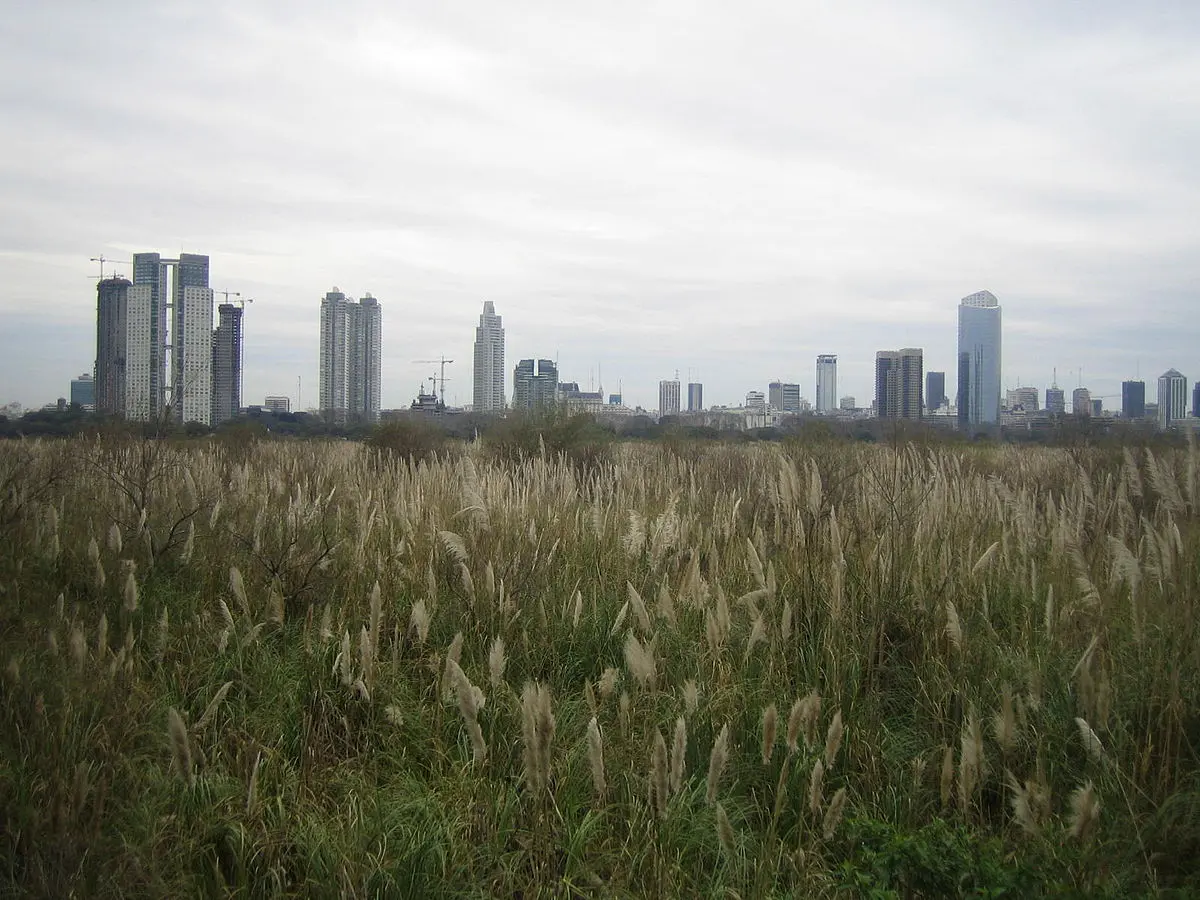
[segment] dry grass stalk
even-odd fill
[[[179,713],[175,708],[171,707],[168,712],[168,733],[172,748],[173,757],[176,769],[187,785],[191,787],[194,783],[194,776],[191,752],[187,729]]]
[[[545,791],[549,782],[551,767],[551,750],[555,729],[555,722],[549,688],[539,683],[527,682],[522,691],[522,730],[524,749],[524,766],[526,783],[534,792],[539,794]]]
[[[1071,836],[1082,843],[1086,843],[1092,834],[1098,821],[1101,808],[1100,802],[1096,796],[1093,783],[1090,781],[1075,790],[1070,799],[1071,815],[1069,824]]]
[[[824,754],[825,768],[828,770],[832,769],[843,741],[844,731],[840,709],[835,714],[827,732]]]
[[[598,800],[603,804],[607,790],[603,753],[603,739],[597,719],[593,714],[588,725],[588,754],[592,776],[593,786]]]
[[[768,765],[771,760],[777,733],[778,715],[776,706],[772,702],[764,711],[762,719],[761,748],[763,765]]]
[[[602,699],[606,700],[610,698],[619,682],[620,676],[620,670],[615,667],[605,667],[598,684],[599,692]]]
[[[221,686],[216,693],[205,709],[200,719],[196,724],[195,729],[198,732],[204,729],[207,725],[214,717],[219,707],[227,695],[232,686],[233,682],[231,679]]]
[[[729,726],[724,724],[711,750],[706,786],[706,800],[709,805],[715,802],[719,785],[729,755]]]
[[[943,808],[949,805],[951,798],[954,780],[954,765],[953,748],[948,745],[943,747],[943,755],[940,776],[940,797]]]
[[[947,600],[945,604],[945,612],[946,618],[945,633],[952,647],[956,650],[961,651],[962,646],[963,634],[960,619],[953,601]]]
[[[126,577],[123,593],[123,610],[126,612],[133,612],[137,610],[139,601],[139,591],[134,573],[131,570]]]
[[[251,815],[257,803],[257,789],[258,777],[262,756],[261,750],[256,755],[248,785],[246,805],[245,806],[245,815]]]
[[[239,569],[235,566],[231,566],[229,574],[229,584],[231,592],[238,604],[241,611],[246,617],[250,617],[250,611],[246,592],[243,579]]]
[[[507,662],[505,650],[505,642],[501,636],[496,636],[491,645],[488,658],[490,683],[494,689],[498,689],[503,680]]]
[[[736,842],[734,829],[722,804],[716,802],[715,816],[718,839],[723,851],[730,857],[734,856]]]
[[[1101,762],[1104,757],[1104,747],[1098,736],[1086,720],[1080,717],[1076,717],[1075,722],[1085,749],[1090,759],[1096,762]]]
[[[438,531],[438,536],[445,550],[453,556],[456,561],[460,563],[464,563],[468,561],[468,556],[465,544],[462,537],[454,532],[446,530]]]
[[[457,686],[451,674],[451,662],[457,667],[460,661],[464,638],[462,631],[456,633],[446,653],[441,684],[441,689],[443,702],[450,701]]]
[[[1014,711],[1012,690],[1010,685],[1005,684],[1002,690],[1001,708],[992,721],[993,732],[998,743],[1004,753],[1008,754],[1012,751],[1016,737],[1016,723]]]
[[[832,839],[842,819],[847,799],[846,787],[837,789],[825,813],[822,829],[824,840],[828,841]]]
[[[418,643],[424,644],[427,640],[431,622],[431,618],[424,599],[418,599],[413,605],[410,612],[409,631],[415,635]]]
[[[619,696],[618,705],[618,717],[622,735],[627,737],[629,733],[631,721],[631,700],[629,694],[623,690]]]
[[[695,679],[689,679],[684,682],[683,693],[684,709],[686,715],[694,715],[699,706],[699,689]]]
[[[627,581],[627,602],[643,635],[649,635],[651,631],[651,624],[649,614],[641,595],[631,583]]]
[[[823,784],[825,768],[822,760],[818,758],[815,762],[810,775],[808,798],[810,812],[814,817],[818,815],[824,803]]]
[[[624,649],[625,661],[630,674],[640,685],[644,689],[653,691],[656,685],[657,665],[651,645],[644,645],[640,642],[631,628],[627,633]]]
[[[747,663],[753,650],[756,645],[767,641],[766,629],[761,613],[755,616],[748,639],[743,661],[743,666]]]
[[[447,676],[453,684],[457,698],[457,704],[473,748],[473,761],[477,766],[486,759],[488,748],[477,719],[478,714],[486,702],[483,694],[467,677],[456,660],[448,658],[446,662]]]
[[[675,725],[670,760],[669,788],[672,794],[678,793],[682,787],[686,760],[687,732],[686,722],[683,716],[679,716]]]
[[[979,720],[974,710],[971,710],[961,735],[960,746],[959,779],[959,794],[960,808],[965,812],[969,811],[983,770],[982,745],[982,732]]]
[[[108,623],[106,614],[102,613],[97,626],[97,632],[95,656],[97,660],[102,661],[106,658],[108,651]]]
[[[669,788],[668,755],[667,747],[661,731],[656,727],[651,758],[650,782],[653,805],[659,818],[665,820],[670,793]]]

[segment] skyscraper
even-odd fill
[[[1054,386],[1046,389],[1045,396],[1045,408],[1048,413],[1061,415],[1065,413],[1065,393],[1063,389]]]
[[[212,403],[211,424],[214,426],[237,417],[241,408],[242,322],[243,310],[230,303],[225,303],[218,306],[218,324],[212,338]]]
[[[828,414],[838,409],[837,386],[837,354],[822,354],[817,357],[816,368],[815,393],[815,411],[820,414]]]
[[[512,406],[514,410],[530,411],[551,406],[556,402],[558,383],[557,367],[553,360],[546,359],[521,359],[514,370],[514,389]]]
[[[483,311],[479,319],[474,347],[474,376],[473,407],[476,412],[491,413],[503,412],[506,404],[505,391],[505,337],[501,317],[495,314],[493,301],[485,301]]]
[[[1092,412],[1091,398],[1089,389],[1082,387],[1078,387],[1072,391],[1072,410],[1074,415],[1084,417],[1091,416]]]
[[[688,393],[687,408],[688,412],[700,412],[704,410],[703,401],[703,387],[701,383],[692,382],[688,384],[687,389]]]
[[[95,369],[95,401],[97,412],[121,416],[126,414],[127,381],[126,377],[128,332],[129,328],[128,307],[131,282],[123,278],[113,277],[97,282],[97,335]]]
[[[381,308],[377,299],[369,294],[364,295],[361,304],[334,287],[322,300],[320,318],[320,344],[319,405],[322,412],[340,422],[354,417],[376,422],[380,411],[381,367]]]
[[[1145,416],[1145,382],[1129,380],[1122,383],[1122,417],[1126,419],[1139,419]]]
[[[958,420],[961,427],[998,423],[999,419],[1001,388],[1001,310],[996,297],[985,289],[961,299],[959,310],[958,351]]]
[[[768,389],[769,405],[776,410],[789,413],[800,413],[800,386],[796,383],[786,383],[777,381],[770,383]]]
[[[678,379],[672,380],[662,380],[659,384],[659,417],[678,415],[680,411],[680,383]]]
[[[1160,430],[1166,430],[1178,421],[1187,417],[1187,380],[1181,373],[1172,368],[1166,371],[1158,380],[1158,426]]]
[[[925,402],[929,412],[934,412],[948,403],[945,393],[945,373],[941,371],[931,371],[926,373],[925,396]]]
[[[1200,381],[1198,381],[1193,388],[1192,411],[1192,416],[1200,419]]]
[[[89,373],[83,373],[70,382],[70,403],[88,410],[95,410],[95,383],[93,375]]]
[[[895,418],[920,419],[922,415],[923,383],[923,354],[920,348],[906,348],[898,351],[878,351],[876,355],[876,409],[878,418]]]

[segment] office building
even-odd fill
[[[558,371],[554,361],[547,359],[524,359],[519,361],[514,370],[514,378],[512,404],[513,409],[527,411],[554,406],[558,391]]]
[[[1200,419],[1200,380],[1194,385],[1192,400],[1192,416]]]
[[[948,399],[945,394],[945,371],[931,371],[926,373],[925,400],[928,411],[933,412],[948,405]]]
[[[703,384],[694,382],[687,385],[687,408],[688,412],[700,412],[704,410],[703,399]]]
[[[483,413],[502,413],[506,407],[505,384],[505,335],[501,317],[495,314],[493,301],[486,301],[479,319],[474,346],[473,393],[473,411]]]
[[[1045,408],[1048,413],[1061,415],[1065,413],[1065,393],[1063,389],[1054,386],[1046,389],[1045,395],[1046,397]]]
[[[97,334],[94,391],[97,412],[124,417],[126,410],[127,378],[128,305],[131,282],[121,277],[113,277],[97,282]]]
[[[242,323],[243,309],[229,303],[218,305],[218,324],[212,338],[212,402],[211,425],[215,426],[235,418],[241,409],[242,347]]]
[[[837,365],[838,357],[834,354],[817,355],[816,368],[815,393],[815,411],[819,414],[829,414],[837,408]]]
[[[680,384],[679,379],[659,381],[659,417],[678,415],[680,411]]]
[[[770,382],[768,389],[768,403],[771,408],[778,411],[788,413],[799,413],[801,408],[801,402],[800,385],[795,383],[785,383],[780,381]]]
[[[323,414],[338,422],[356,420],[377,421],[381,404],[381,308],[377,299],[367,292],[359,303],[335,287],[322,299],[320,317],[319,408]]]
[[[1122,417],[1126,419],[1142,419],[1145,415],[1145,382],[1129,380],[1122,383]]]
[[[1007,392],[1006,401],[1008,409],[1013,412],[1023,412],[1028,413],[1038,411],[1038,390],[1033,387],[1018,387]]]
[[[90,411],[95,409],[95,383],[93,375],[84,372],[70,382],[70,405],[76,405]]]
[[[274,413],[290,413],[290,397],[281,395],[271,395],[265,397],[264,404],[264,408]]]
[[[998,423],[1001,389],[1001,309],[995,296],[985,289],[961,299],[959,307],[958,349],[958,419],[960,427],[971,427]]]
[[[1187,416],[1187,379],[1174,368],[1167,370],[1158,380],[1158,412],[1157,417],[1159,429],[1164,431]]]
[[[854,412],[857,408],[856,396],[848,395],[841,398],[839,402],[839,409],[844,412]]]
[[[898,351],[878,351],[876,357],[876,390],[875,397],[876,413],[879,418],[889,418],[920,419],[922,415],[923,395],[923,354],[920,348],[906,348]]]
[[[1087,388],[1080,387],[1073,390],[1072,395],[1072,411],[1074,415],[1084,417],[1090,416],[1092,412],[1092,408],[1090,392]]]
[[[744,404],[744,408],[749,412],[757,414],[765,414],[767,407],[767,397],[760,391],[753,390],[746,393]]]

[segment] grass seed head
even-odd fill
[[[1087,843],[1098,821],[1101,807],[1092,782],[1088,782],[1075,790],[1070,799],[1071,814],[1069,822],[1071,836],[1082,843]]]
[[[733,857],[736,845],[735,832],[723,805],[718,802],[715,808],[715,817],[718,840],[723,850],[728,856]]]
[[[668,751],[661,731],[656,727],[652,753],[650,778],[653,803],[659,819],[665,819],[666,815],[669,796]]]
[[[825,768],[828,770],[833,768],[844,738],[844,730],[841,711],[839,709],[835,714],[827,731],[824,754]]]
[[[815,762],[810,777],[808,798],[810,811],[815,818],[820,812],[824,803],[823,784],[825,769],[822,759],[818,758]]]
[[[603,743],[602,734],[596,716],[593,715],[589,722],[587,731],[588,737],[588,755],[592,776],[593,786],[598,799],[603,803],[607,790],[603,753]]]
[[[683,716],[679,716],[675,724],[670,761],[670,790],[672,794],[678,793],[682,787],[686,760],[687,732],[686,722]]]
[[[194,783],[194,776],[189,739],[186,727],[181,716],[175,708],[171,707],[168,712],[168,730],[175,766],[177,771],[190,788]]]
[[[720,782],[729,754],[729,725],[724,724],[711,750],[706,786],[706,799],[710,805],[715,802]]]
[[[764,711],[762,719],[762,726],[761,743],[763,765],[768,765],[771,760],[776,739],[778,714],[776,706],[772,702]]]
[[[832,839],[842,819],[847,799],[846,787],[841,787],[834,795],[826,811],[822,827],[824,840],[828,841]]]

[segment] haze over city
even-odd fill
[[[446,400],[470,403],[473,330],[485,300],[505,316],[508,358],[557,356],[562,378],[622,391],[626,403],[655,408],[661,378],[703,381],[706,403],[734,403],[773,380],[796,381],[811,400],[815,355],[837,353],[839,391],[871,402],[876,349],[921,346],[926,370],[954,371],[958,299],[987,288],[1004,304],[1003,386],[1059,384],[1118,399],[1123,378],[1153,379],[1172,366],[1194,380],[1200,372],[1195,326],[1200,146],[1200,9],[1190,4],[998,4],[991,8],[933,2],[913,4],[658,4],[462,4],[424,9],[383,3],[317,4],[39,4],[10,9],[0,23],[0,115],[7,150],[0,159],[0,255],[7,284],[0,301],[0,401],[36,406],[60,396],[96,359],[96,256],[127,260],[142,250],[209,254],[212,287],[255,298],[245,317],[244,403],[302,388],[301,406],[316,405],[319,300],[335,284],[356,298],[370,291],[383,304],[382,407],[406,407],[433,368],[410,360],[448,356]]]

